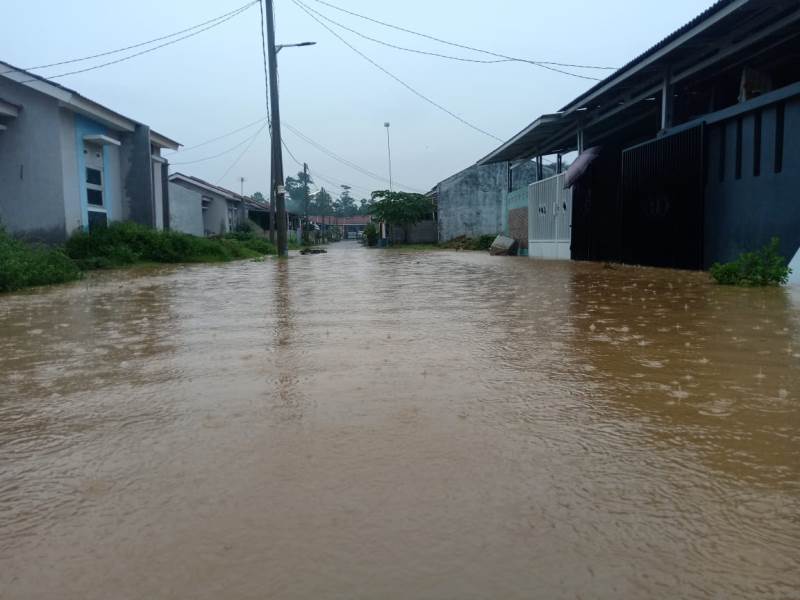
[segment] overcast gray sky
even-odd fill
[[[317,41],[316,47],[283,50],[279,55],[282,120],[347,159],[371,171],[388,174],[384,121],[391,121],[393,168],[396,183],[424,191],[485,155],[499,143],[432,107],[365,61],[288,0],[276,0],[277,42]],[[535,60],[613,66],[624,64],[712,4],[710,0],[633,1],[629,0],[496,0],[407,0],[400,2],[357,0],[331,0],[333,4],[385,21],[456,42]],[[184,41],[110,67],[56,80],[189,146],[237,129],[266,115],[259,10],[257,4],[226,23]],[[246,0],[138,0],[134,2],[31,0],[4,0],[0,58],[22,68],[87,55],[140,42],[198,24],[244,5]],[[523,63],[478,64],[457,62],[392,50],[343,31],[341,35],[377,62],[433,100],[486,131],[506,140],[542,113],[554,112],[593,83],[574,78]],[[243,156],[247,144],[214,159],[174,168],[239,191],[239,177],[246,177],[245,193],[268,190],[268,137],[265,130]],[[286,130],[283,137],[298,159],[308,162],[313,174],[352,185],[357,198],[387,186],[335,161]],[[340,13],[313,0],[304,0],[311,7],[360,32],[395,44],[471,58],[487,57],[398,32]],[[169,157],[173,163],[201,160],[232,148],[256,134],[257,126],[216,142]],[[39,71],[43,76],[62,73],[97,61]],[[299,170],[290,157],[284,156],[287,176]],[[608,72],[572,69],[580,74],[602,76]],[[328,190],[336,186],[317,178]]]

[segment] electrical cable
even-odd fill
[[[240,161],[244,155],[248,152],[256,140],[263,131],[267,125],[266,121],[259,129],[255,135],[250,139],[249,143],[246,148],[245,148],[217,181],[217,186]]]
[[[31,71],[80,62],[115,54],[148,45],[160,41],[174,37],[199,28],[229,16],[235,15],[261,0],[254,0],[232,11],[191,27],[163,36],[121,48],[79,58],[70,59],[47,64],[23,68],[27,71]],[[11,69],[0,73],[4,74],[15,70]]]
[[[184,153],[220,140],[250,128],[257,124],[259,124],[266,120],[263,117],[239,128],[216,137],[197,144],[192,146],[184,147],[176,151],[173,151],[166,156],[174,156],[179,153]]]
[[[173,166],[179,166],[195,164],[215,159],[230,153],[241,147],[256,137],[263,129],[266,125],[266,121],[259,130],[254,135],[249,137],[232,147],[217,154],[196,160],[173,163],[169,164]]]
[[[389,28],[444,44],[516,62],[523,62],[539,66],[543,66],[548,65],[561,67],[600,70],[618,70],[618,67],[602,66],[564,63],[552,61],[533,60],[509,56],[475,47],[446,40],[389,23],[352,11],[340,7],[324,0],[313,0],[318,3],[322,4],[340,12]],[[564,74],[575,75],[569,73]]]
[[[505,140],[473,124],[426,96],[370,58],[352,45],[325,23],[318,18],[298,0],[292,0],[297,6],[349,48],[375,67],[396,81],[417,96],[472,129],[499,142],[503,143]]]
[[[18,81],[18,83],[27,83],[37,81],[46,81],[77,74],[95,70],[123,62],[190,38],[223,24],[246,11],[246,10],[255,3],[250,3],[246,8],[240,9],[227,17],[212,24],[187,35],[139,52],[117,59],[82,69],[77,70],[44,77],[37,76],[30,79]]]

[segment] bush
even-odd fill
[[[478,237],[472,238],[462,235],[442,244],[441,247],[449,249],[479,251],[485,251],[490,248],[496,237],[496,235],[483,235]]]
[[[80,231],[70,237],[66,245],[66,253],[83,269],[111,268],[142,262],[170,263],[191,262],[217,262],[256,257],[276,252],[273,245],[253,234],[243,233],[233,233],[223,238],[204,238],[173,231],[158,231],[133,223],[113,223],[106,228],[96,230],[91,233]]]
[[[757,251],[744,253],[735,261],[723,264],[715,263],[711,268],[711,275],[720,285],[735,285],[752,287],[759,286],[785,285],[791,272],[784,258],[779,251],[780,240],[775,236],[769,244]]]
[[[368,246],[373,247],[377,245],[378,241],[379,233],[377,228],[374,223],[370,222],[366,226],[363,233],[365,241]]]
[[[12,291],[26,287],[74,281],[81,277],[81,272],[77,267],[61,250],[37,245],[30,245],[12,238],[0,227],[0,292]]]

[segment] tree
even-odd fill
[[[434,210],[433,200],[422,194],[383,190],[372,192],[372,203],[369,208],[369,212],[377,219],[393,225],[397,225],[403,228],[406,241],[410,238],[410,227],[430,217]]]
[[[358,209],[357,208],[355,202],[350,193],[351,187],[343,184],[341,193],[335,204],[335,212],[337,216],[348,217],[355,215]]]
[[[257,191],[252,195],[252,199],[255,201],[260,202],[266,202],[266,200],[263,194],[259,191]]]
[[[369,210],[370,204],[371,206],[372,201],[365,198],[362,198],[359,203],[359,206],[356,214],[362,215],[366,215],[370,214]]]
[[[288,177],[285,182],[284,186],[286,191],[287,199],[287,205],[295,212],[302,214],[306,214],[307,210],[305,190],[306,192],[306,186],[310,186],[314,183],[310,175],[303,171],[299,171],[296,177]]]

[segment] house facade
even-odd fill
[[[160,154],[163,149],[178,150],[178,143],[152,130],[148,126],[113,111],[70,89],[0,61],[0,224],[13,234],[46,242],[61,242],[77,229],[90,230],[113,221],[128,220],[159,229],[169,222],[167,162]]]
[[[234,231],[245,219],[243,197],[236,193],[198,178],[180,173],[175,173],[169,176],[170,212],[170,229],[200,236],[221,235]]]
[[[526,160],[577,151],[579,155],[561,186],[547,180],[528,187],[529,234],[545,252],[569,243],[567,257],[580,260],[599,260],[700,270],[761,247],[774,236],[781,238],[781,252],[790,260],[800,249],[800,202],[796,199],[800,183],[800,32],[800,1],[722,0],[556,112],[542,116],[482,160],[481,165],[498,165],[507,161]]]
[[[553,169],[528,160],[491,163],[483,165],[473,165],[438,183],[428,194],[435,202],[437,209],[436,225],[438,241],[445,242],[460,236],[474,237],[503,233],[514,237],[523,251],[527,248],[527,184],[548,175]]]

